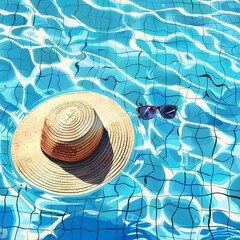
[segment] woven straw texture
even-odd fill
[[[14,134],[12,144],[12,159],[17,170],[24,179],[33,185],[39,188],[52,193],[62,195],[78,195],[87,193],[96,189],[108,182],[118,175],[122,170],[130,157],[134,142],[134,131],[130,118],[120,105],[113,100],[101,94],[90,92],[77,92],[64,94],[45,101],[29,112],[19,125]]]

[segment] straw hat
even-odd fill
[[[130,118],[120,105],[108,97],[94,92],[76,92],[61,95],[48,100],[42,103],[32,110],[27,115],[21,122],[14,133],[11,151],[14,164],[18,172],[26,181],[39,188],[55,194],[66,195],[75,195],[84,194],[94,190],[116,177],[122,170],[130,157],[134,142],[134,131]]]

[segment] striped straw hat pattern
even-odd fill
[[[90,192],[110,181],[120,173],[126,164],[131,154],[134,142],[134,131],[130,118],[121,106],[113,100],[101,94],[90,92],[74,92],[60,95],[52,98],[42,103],[29,112],[20,123],[13,136],[11,152],[13,161],[17,171],[25,180],[36,187],[49,192],[60,195],[78,195]]]

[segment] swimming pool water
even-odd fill
[[[130,0],[70,0],[66,1],[54,0],[2,0],[0,6],[0,128],[1,132],[0,217],[0,239],[62,239],[185,239],[240,239],[240,125],[240,44],[240,5],[238,1],[196,0],[192,1],[180,0]],[[56,196],[38,189],[22,179],[15,169],[11,157],[11,142],[14,131],[25,115],[38,104],[54,96],[67,92],[87,90],[102,93],[118,102],[129,114],[135,130],[135,143],[133,152],[129,161],[123,172],[110,182],[92,193],[81,196],[70,197]],[[136,108],[141,105],[157,105],[170,104],[178,106],[177,118],[170,120],[163,119],[158,115],[150,121],[138,120]]]

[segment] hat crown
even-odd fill
[[[42,149],[46,154],[55,159],[65,161],[72,162],[81,160],[89,156],[97,147],[102,137],[103,133],[103,125],[100,119],[94,109],[85,102],[75,101],[71,101],[60,104],[54,107],[47,115],[45,119],[44,124],[42,131],[41,140],[40,144]]]

